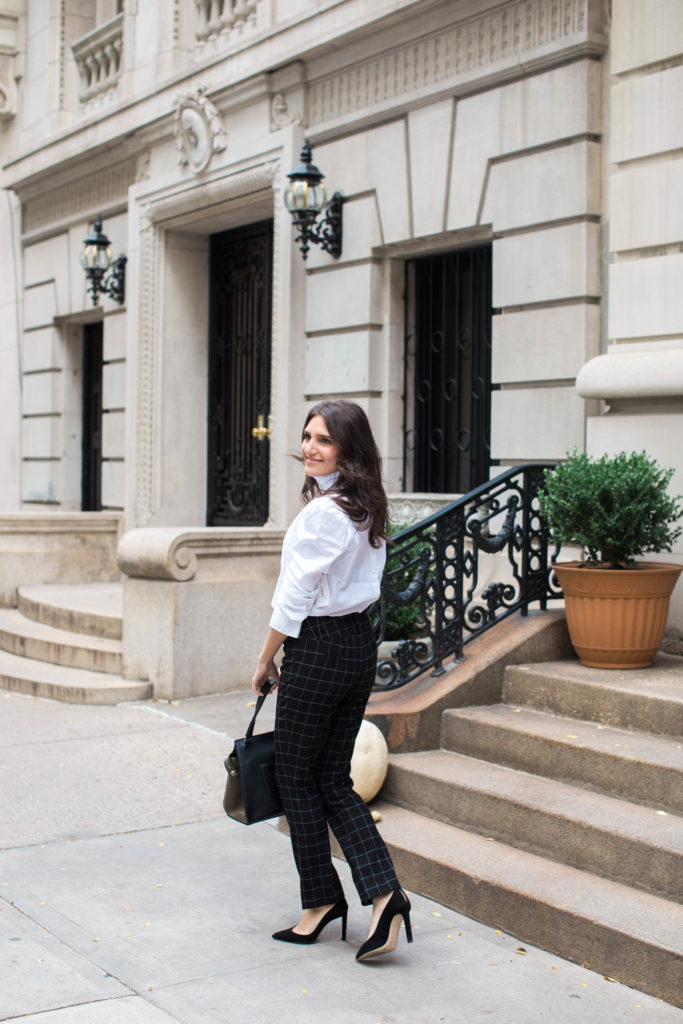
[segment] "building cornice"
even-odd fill
[[[43,146],[9,161],[4,167],[3,183],[24,198],[45,188],[45,174],[72,177],[75,165],[83,175],[84,155],[95,164],[111,157],[112,149],[135,154],[172,135],[174,112],[180,87],[187,92],[202,88],[221,114],[283,91],[280,82],[286,65],[297,63],[300,81],[308,79],[305,122],[316,140],[374,119],[391,116],[444,95],[465,95],[581,57],[600,57],[607,46],[602,30],[602,0],[515,0],[511,3],[484,2],[437,3],[432,0],[387,0],[374,6],[370,17],[362,0],[348,0],[344,29],[340,34],[337,4],[284,23],[245,41],[239,50],[223,53],[164,83],[160,89],[110,109],[106,117],[90,118]],[[411,15],[418,11],[427,17],[417,37]],[[229,70],[230,80],[219,86],[210,80],[220,64],[221,77]],[[131,109],[138,127],[131,133]],[[311,31],[312,18],[316,18],[316,32]],[[278,48],[273,50],[273,38],[278,37]]]

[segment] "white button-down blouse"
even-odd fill
[[[272,601],[273,613],[270,622],[271,627],[288,636],[298,637],[303,620],[308,616],[339,616],[364,610],[379,597],[381,579],[386,557],[386,547],[383,541],[378,549],[370,544],[368,531],[359,529],[329,496],[322,494],[304,506],[288,529],[283,542],[281,570]],[[337,473],[318,478],[320,489],[327,490],[339,477]]]

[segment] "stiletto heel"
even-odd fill
[[[400,889],[395,889],[381,914],[374,931],[358,950],[355,958],[360,962],[393,950],[397,945],[401,919],[405,924],[407,941],[411,944],[413,940],[410,919],[411,904],[404,892]]]
[[[273,934],[271,938],[281,941],[297,944],[311,944],[315,942],[328,923],[341,917],[342,925],[342,933],[341,938],[344,942],[346,938],[348,905],[344,897],[336,902],[322,918],[314,930],[309,933],[298,933],[292,928],[279,931]]]

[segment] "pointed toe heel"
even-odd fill
[[[374,931],[362,945],[356,955],[356,960],[364,961],[394,950],[397,944],[401,921],[405,923],[406,935],[408,943],[412,943],[413,939],[410,918],[411,903],[401,889],[396,889],[392,894],[390,899],[381,914]]]
[[[312,944],[317,940],[323,930],[331,921],[341,918],[342,926],[342,932],[341,937],[342,941],[346,940],[348,905],[345,899],[341,899],[326,913],[312,932],[308,933],[299,933],[290,928],[273,933],[272,938],[276,940],[296,944]]]

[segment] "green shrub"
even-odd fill
[[[633,567],[635,557],[649,551],[671,551],[673,542],[681,535],[681,527],[675,523],[683,513],[679,497],[673,498],[666,491],[674,470],[662,468],[644,452],[621,453],[596,459],[575,450],[553,470],[545,470],[543,487],[539,493],[540,510],[554,540],[567,544],[578,544],[587,552],[586,565],[607,563],[615,567]]]
[[[402,640],[424,635],[425,625],[419,596],[406,606],[396,605],[387,598],[386,609],[385,640]],[[408,587],[412,581],[417,571],[417,565],[391,577],[391,590],[398,592]],[[390,543],[387,547],[387,557],[386,572],[397,568],[399,563],[396,554],[392,555],[392,548]],[[430,551],[430,545],[416,542],[411,551],[411,559],[416,559],[423,550]],[[391,523],[388,536],[393,537],[413,523]]]

